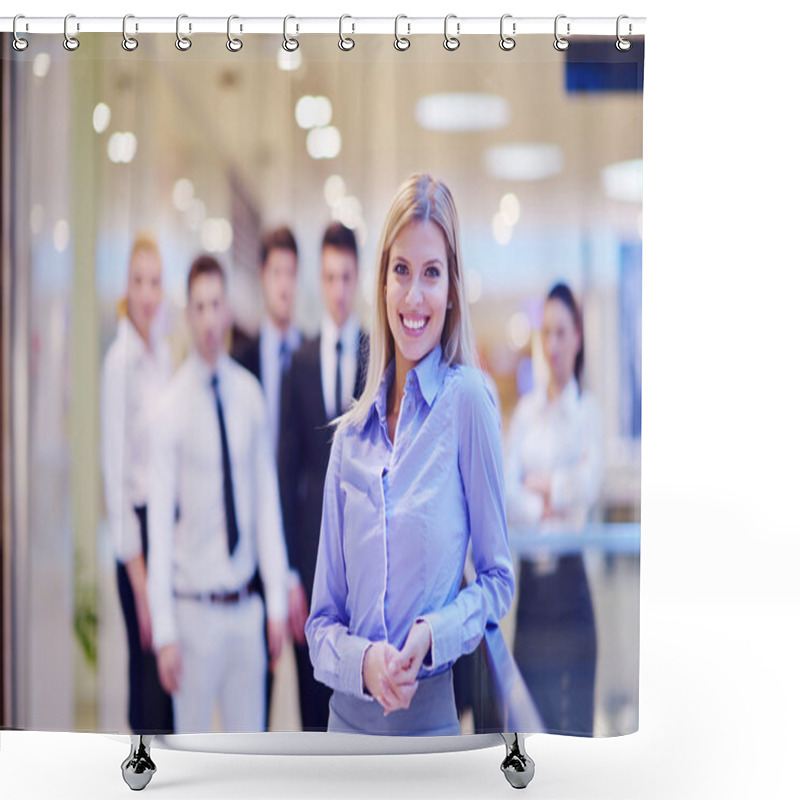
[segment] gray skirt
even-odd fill
[[[358,697],[334,690],[329,705],[328,732],[408,736],[430,736],[459,735],[461,731],[455,703],[452,667],[432,677],[420,679],[418,688],[408,709],[393,711],[385,717],[382,706],[375,700],[366,701]]]

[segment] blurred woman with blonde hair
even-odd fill
[[[151,615],[146,593],[147,533],[146,515],[148,463],[149,418],[156,399],[172,374],[172,359],[166,342],[157,334],[154,322],[162,301],[162,261],[156,240],[148,234],[139,234],[134,241],[129,260],[126,293],[118,308],[120,312],[116,335],[103,361],[100,390],[101,456],[106,502],[117,571],[117,583],[126,629],[129,656],[128,671],[128,721],[133,733],[172,733],[173,721],[171,700],[160,685],[152,642]]]
[[[477,363],[464,285],[456,208],[447,185],[427,175],[414,175],[401,185],[390,207],[380,240],[366,384],[360,399],[338,421],[326,477],[319,550],[306,635],[316,678],[334,689],[329,708],[328,731],[402,735],[460,734],[453,687],[452,664],[478,646],[489,623],[497,624],[510,607],[514,583],[506,526],[499,414]],[[477,580],[460,588],[469,544]]]

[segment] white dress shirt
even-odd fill
[[[557,530],[580,531],[586,523],[588,512],[599,496],[603,477],[602,424],[600,409],[593,397],[586,392],[579,392],[577,381],[572,377],[558,397],[549,402],[546,384],[521,398],[512,416],[507,439],[505,475],[508,525],[523,525],[553,532]],[[542,495],[528,491],[523,484],[528,473],[548,474],[551,481],[551,505],[556,515],[543,520],[544,504]]]
[[[336,417],[336,375],[337,361],[336,342],[341,338],[342,344],[341,368],[342,386],[342,412],[347,411],[354,397],[358,358],[358,347],[360,335],[360,325],[357,315],[351,315],[340,330],[328,313],[324,311],[321,322],[321,373],[323,396],[328,420]]]
[[[119,320],[116,336],[105,357],[101,371],[100,392],[101,464],[114,553],[118,562],[125,563],[142,552],[139,522],[133,508],[147,503],[149,432],[154,404],[166,385],[172,373],[172,362],[168,344],[162,339],[154,339],[149,349],[127,316]]]
[[[226,354],[221,355],[216,367],[229,451],[239,540],[233,555],[229,555],[226,528],[221,441],[210,367],[193,351],[165,390],[159,405],[153,427],[148,520],[150,543],[148,593],[152,614],[154,648],[158,649],[177,639],[173,592],[200,593],[238,590],[246,585],[258,566],[265,588],[269,618],[279,620],[287,618],[287,562],[277,482],[263,396],[255,378]],[[176,504],[180,518],[175,522]]]
[[[302,338],[300,330],[291,325],[284,335],[267,317],[261,324],[259,341],[261,381],[266,403],[268,423],[273,446],[273,454],[277,455],[277,449],[279,436],[281,383],[282,377],[280,351],[282,338],[285,338],[290,354],[294,353],[301,343]]]

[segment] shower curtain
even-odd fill
[[[361,35],[342,22],[341,34],[251,34],[159,33],[122,47],[119,33],[59,35],[28,33],[24,50],[2,33],[2,536],[0,540],[0,728],[70,731],[166,732],[327,730],[332,721],[371,733],[535,731],[611,737],[638,729],[641,370],[643,37],[620,49],[615,35],[570,37],[566,48],[550,35],[460,35],[453,19],[442,35]],[[371,362],[391,367],[374,427],[360,430],[374,457],[364,487],[350,482],[358,448],[337,447],[331,421],[368,389]],[[475,406],[442,415],[453,374],[476,376]],[[419,405],[391,418],[391,376],[402,366],[415,375],[404,389]],[[423,198],[396,231],[387,223],[408,184]],[[475,359],[455,355],[447,340],[455,308]],[[201,291],[218,285],[219,327],[202,323]],[[435,250],[416,261],[420,240],[401,237],[432,224]],[[210,347],[221,385],[187,388],[208,364]],[[422,661],[406,669],[412,628],[423,633]],[[370,678],[377,651],[387,655],[382,695]],[[174,713],[186,705],[208,707],[203,719]],[[443,280],[442,335],[433,295]],[[442,222],[442,197],[451,197],[455,213]]]

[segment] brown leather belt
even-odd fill
[[[222,604],[232,604],[240,602],[258,591],[258,574],[256,573],[245,586],[237,591],[221,592],[193,593],[180,592],[174,591],[173,594],[176,598],[185,599],[189,599],[202,602],[208,602]]]

